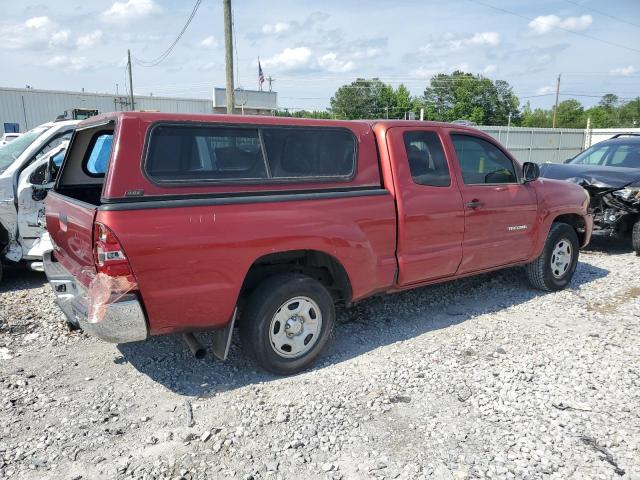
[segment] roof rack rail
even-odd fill
[[[613,139],[618,138],[622,136],[640,136],[640,133],[626,132],[628,133],[620,133],[616,134],[609,138]]]

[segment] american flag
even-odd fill
[[[265,81],[265,77],[259,60],[258,62],[258,74],[259,90],[262,91],[263,89],[263,84]]]

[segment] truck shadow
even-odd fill
[[[395,294],[370,298],[349,309],[340,309],[333,340],[327,352],[313,368],[315,370],[339,363],[386,345],[416,337],[429,332],[459,324],[480,315],[494,313],[542,295],[554,295],[530,289],[520,267],[505,270]],[[279,377],[258,370],[241,350],[236,331],[228,360],[224,363],[213,360],[210,354],[206,360],[195,360],[178,336],[153,337],[145,342],[117,345],[123,356],[113,360],[118,363],[130,363],[133,367],[170,390],[181,395],[206,398],[221,392],[252,384],[275,380]],[[608,274],[607,270],[582,262],[578,266],[571,288],[578,289]],[[204,345],[211,345],[211,336],[205,332],[197,335]]]
[[[606,234],[594,233],[590,242],[586,249],[588,252],[601,253],[611,255],[627,254],[633,252],[630,237],[619,238],[610,236]]]
[[[47,282],[46,275],[42,272],[40,272],[29,270],[21,266],[4,266],[3,277],[0,283],[0,293],[4,293],[21,290],[37,288],[43,287]]]

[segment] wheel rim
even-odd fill
[[[287,358],[296,358],[304,355],[310,351],[318,340],[322,326],[322,315],[318,304],[309,297],[299,296],[290,299],[283,303],[274,315],[271,321],[269,331],[269,337],[272,348],[278,355]]]
[[[550,263],[553,276],[557,279],[564,277],[569,270],[572,262],[572,246],[568,239],[562,237],[556,244],[552,252]]]

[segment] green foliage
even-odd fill
[[[548,128],[552,127],[552,111],[539,108],[532,110],[529,102],[523,107],[520,125],[527,127],[533,127]]]
[[[558,106],[556,118],[557,118],[556,126],[560,128],[586,128],[586,118],[584,114],[584,109],[580,102],[574,99],[571,99],[560,102]]]
[[[591,128],[613,128],[636,127],[640,126],[640,97],[625,103],[620,101],[615,94],[605,94],[597,105],[584,110],[583,106],[576,100],[567,100],[560,103],[558,107],[557,118],[557,127],[564,128],[586,128],[589,117]],[[552,127],[553,108],[546,110],[538,108],[532,111],[528,103],[523,108],[521,125],[529,127]]]
[[[322,111],[312,110],[314,111],[302,110],[293,111],[285,110],[275,110],[274,116],[286,117],[301,118],[329,119],[333,118],[330,112],[326,111]]]
[[[418,103],[411,95],[408,89],[402,84],[396,89],[376,78],[366,79],[359,78],[355,81],[338,89],[330,101],[331,106],[330,111],[336,118],[349,119],[404,118],[407,112],[415,112],[419,110]]]
[[[493,81],[483,76],[459,71],[455,71],[451,74],[438,74],[432,77],[429,86],[425,89],[423,98],[427,109],[429,119],[449,122],[458,119],[470,120],[480,125],[506,125],[510,114],[514,123],[519,123],[519,101],[508,82],[500,80]]]
[[[422,97],[413,97],[407,87],[401,84],[396,88],[375,78],[369,79],[359,78],[350,84],[341,86],[330,100],[330,108],[326,111],[276,111],[275,115],[303,118],[376,119],[384,118],[401,119],[411,111],[418,118],[421,107],[425,109],[425,119],[449,122],[459,119],[469,120],[480,125],[507,125],[510,114],[512,125],[551,128],[553,123],[553,109],[531,108],[529,101],[519,111],[519,101],[508,82],[501,80],[492,80],[483,76],[459,71],[449,74],[438,74],[433,76]],[[572,99],[559,103],[556,118],[558,128],[586,128],[588,117],[593,128],[640,127],[640,97],[625,103],[613,94],[605,94],[597,105],[585,110],[579,101]]]

